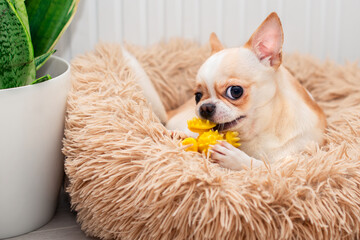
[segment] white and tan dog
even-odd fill
[[[195,101],[192,99],[175,111],[168,113],[169,119],[167,123],[167,129],[187,132],[186,120],[191,119],[195,114],[202,118],[207,119],[218,124],[216,128],[220,131],[226,131],[230,130],[239,132],[241,140],[241,149],[236,148],[226,142],[222,142],[212,147],[211,152],[211,158],[222,166],[238,171],[244,167],[254,167],[263,165],[263,161],[258,159],[265,157],[270,162],[303,150],[311,142],[322,143],[324,130],[326,126],[326,119],[324,113],[311,96],[287,70],[281,65],[282,59],[283,32],[281,23],[276,13],[271,13],[255,32],[243,47],[224,49],[214,33],[209,37],[212,50],[212,54],[199,69],[196,80]]]

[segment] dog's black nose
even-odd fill
[[[201,105],[200,110],[200,116],[206,119],[210,119],[214,114],[215,113],[216,105],[211,103],[205,103]]]

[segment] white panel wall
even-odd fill
[[[322,59],[328,58],[341,63],[347,60],[351,61],[360,60],[360,0],[207,0],[81,0],[77,14],[72,24],[58,44],[58,50],[57,55],[70,59],[77,55],[93,49],[97,42],[120,42],[124,41],[145,46],[149,45],[161,40],[167,40],[173,37],[185,37],[203,43],[207,42],[210,33],[215,31],[226,47],[239,46],[243,44],[262,21],[271,11],[277,11],[282,21],[285,35],[284,52],[291,52],[295,51],[312,54]]]

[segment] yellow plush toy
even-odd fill
[[[230,131],[225,134],[225,136],[217,131],[210,130],[217,125],[207,120],[200,119],[196,117],[187,121],[188,127],[190,131],[200,134],[196,139],[191,137],[187,138],[182,141],[182,145],[192,145],[187,148],[186,151],[196,151],[207,154],[210,146],[215,144],[219,141],[223,140],[226,141],[235,147],[239,147],[241,144],[238,142],[240,139],[237,132]]]

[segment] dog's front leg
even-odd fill
[[[244,167],[251,168],[251,167],[256,168],[264,165],[263,161],[258,160],[249,156],[245,153],[244,152],[225,141],[222,141],[217,144],[213,146],[212,147],[210,151],[211,154],[211,158],[221,166],[225,168],[228,168],[234,170],[242,170]]]
[[[185,132],[177,130],[168,130],[170,134],[170,137],[174,139],[180,139],[182,140],[188,137],[190,137]]]

